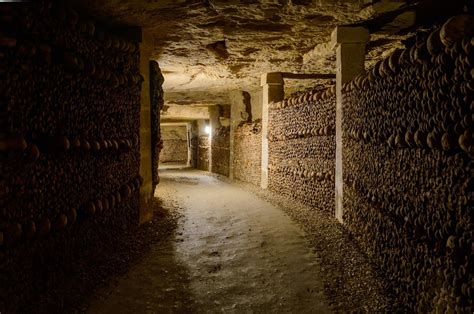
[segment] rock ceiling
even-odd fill
[[[400,31],[411,27],[415,22],[417,2],[396,0],[154,0],[145,1],[127,0],[86,0],[77,2],[97,17],[120,23],[142,26],[154,36],[154,47],[152,58],[158,61],[165,77],[165,95],[167,103],[188,104],[228,104],[228,91],[238,89],[253,91],[259,89],[259,80],[262,73],[274,71],[301,73],[334,73],[335,55],[329,44],[331,31],[338,25],[366,24],[373,28],[367,58],[369,64],[396,47],[407,34],[400,35]],[[285,84],[289,92],[303,89],[320,82],[297,80],[292,80]]]

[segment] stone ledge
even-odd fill
[[[370,35],[367,29],[363,27],[355,27],[341,26],[337,26],[334,30],[331,35],[331,42],[333,49],[337,44],[348,43],[359,43],[364,44],[369,41]]]
[[[273,85],[273,84],[278,85],[283,85],[284,83],[282,74],[279,72],[269,72],[271,73],[266,73],[261,76],[261,86],[268,85],[268,84]]]

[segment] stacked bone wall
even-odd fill
[[[212,138],[212,145],[211,149],[212,155],[212,172],[226,176],[230,175],[229,174],[229,159],[230,131],[230,127],[222,127],[213,131]]]
[[[472,37],[465,37],[455,28],[459,21],[451,20],[440,30],[435,31],[427,38],[420,38],[416,44],[404,50],[398,50],[363,76],[359,77],[344,86],[343,101],[343,140],[344,222],[366,251],[385,271],[402,305],[415,312],[441,311],[472,313],[474,296],[473,275],[473,200],[474,148],[473,144],[474,44]],[[467,25],[474,23],[472,17]]]
[[[190,134],[189,132],[190,137],[189,144],[189,148],[191,151],[191,160],[190,160],[192,169],[193,168],[198,168],[198,153],[199,145],[198,126],[197,121],[195,121],[190,124]]]
[[[198,142],[198,152],[197,169],[205,171],[209,171],[209,156],[210,144],[210,140],[208,135],[199,135],[197,140]]]
[[[260,186],[261,176],[261,151],[262,147],[261,130],[261,122],[259,119],[258,121],[241,123],[234,131],[234,141],[233,174],[235,179],[238,180]]]
[[[198,168],[198,150],[199,144],[198,129],[198,125],[196,121],[193,122],[189,124],[190,128],[190,166],[193,168]]]
[[[307,92],[297,97],[293,97],[277,103],[271,104],[269,111],[269,188],[278,193],[297,200],[302,203],[316,209],[328,212],[332,211],[334,207],[335,140],[335,94],[333,88],[322,91]]]
[[[161,133],[163,142],[163,147],[160,156],[160,162],[164,163],[169,162],[181,162],[185,163],[188,158],[188,151],[187,130],[186,126],[162,126],[161,129],[162,129]]]
[[[159,182],[159,177],[158,168],[160,152],[163,147],[163,142],[161,137],[160,122],[160,112],[163,107],[164,102],[163,95],[163,90],[162,86],[164,79],[158,64],[156,61],[150,61],[150,92],[151,108],[150,112],[151,118],[151,132],[152,162],[152,173],[153,191]]]
[[[139,71],[139,57],[138,44],[116,36],[106,29],[80,17],[72,10],[51,6],[45,2],[20,5],[3,4],[1,8],[2,31],[0,45],[0,173],[0,312],[29,312],[31,303],[38,312],[61,311],[62,301],[52,296],[43,298],[52,288],[64,285],[77,265],[93,252],[112,248],[115,237],[138,223],[139,197],[139,141],[141,77]]]

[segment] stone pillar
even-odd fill
[[[192,157],[192,149],[191,145],[192,135],[192,123],[188,122],[187,124],[186,122],[187,138],[188,156],[187,163],[187,167],[191,167],[192,163],[191,161]]]
[[[269,159],[268,136],[268,107],[269,103],[274,102],[280,101],[284,99],[284,84],[282,74],[277,72],[273,72],[271,73],[267,73],[262,75],[261,80],[261,85],[263,89],[262,106],[262,153],[261,164],[261,187],[265,190],[268,186],[268,171]]]
[[[336,50],[336,144],[336,160],[335,183],[336,207],[335,216],[343,224],[343,173],[342,154],[343,150],[342,133],[342,119],[344,111],[342,100],[342,85],[351,80],[357,75],[365,71],[364,61],[365,63],[366,45],[369,39],[369,35],[368,30],[362,27],[342,27],[336,27],[332,34],[332,43]]]
[[[142,84],[141,91],[140,135],[140,174],[144,181],[140,189],[140,200],[139,223],[142,224],[151,220],[153,216],[152,201],[154,194],[152,180],[152,160],[151,119],[150,78],[150,66],[149,64],[151,52],[153,48],[153,37],[148,33],[142,30],[142,41],[140,44],[140,73],[144,80]]]
[[[213,135],[217,129],[221,126],[219,118],[220,114],[220,107],[217,105],[213,106],[209,106],[209,116],[210,117],[209,122],[210,131],[209,138],[209,172],[214,172],[212,158],[213,151],[212,149]]]

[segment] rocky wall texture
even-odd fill
[[[160,162],[180,162],[187,163],[188,157],[187,126],[166,126],[162,128],[162,134],[163,147],[160,156]]]
[[[261,121],[258,120],[254,122],[243,122],[234,130],[234,156],[233,165],[234,179],[260,186],[261,176],[261,151],[262,147],[261,130]]]
[[[272,69],[282,72],[297,73],[334,73],[335,54],[331,44],[331,33],[337,25],[357,25],[367,27],[373,35],[367,49],[366,63],[372,64],[381,59],[383,54],[400,45],[400,40],[405,39],[416,24],[432,25],[435,20],[460,12],[466,6],[473,10],[473,0],[270,0],[229,0],[129,1],[107,0],[67,0],[73,1],[90,9],[100,16],[125,23],[135,23],[153,30],[155,47],[151,57],[167,66],[162,69],[167,71],[166,98],[167,103],[190,104],[227,103],[230,90],[257,91],[260,84],[260,75]],[[295,91],[314,86],[315,80],[292,80],[285,81],[285,90],[290,94]],[[253,119],[261,118],[260,110],[253,114]],[[187,80],[193,80],[193,85],[180,83]],[[318,82],[326,84],[326,79]],[[200,79],[194,80],[197,75]]]
[[[197,169],[205,171],[209,171],[209,155],[210,143],[209,136],[207,135],[200,135],[198,138],[198,160]]]
[[[311,91],[269,105],[269,189],[281,194],[295,199],[304,204],[329,213],[334,209],[335,198],[334,194],[335,158],[335,88]]]
[[[139,191],[142,180],[139,176],[139,141],[141,77],[139,71],[139,53],[137,44],[116,36],[109,30],[81,17],[72,10],[42,2],[19,5],[2,4],[0,8],[2,33],[0,37],[0,276],[0,312],[62,312],[68,307],[56,293],[58,288],[67,284],[68,273],[74,272],[79,263],[93,263],[93,251],[111,249],[116,233],[122,233],[138,223]]]
[[[160,162],[186,162],[188,158],[187,144],[187,140],[177,139],[163,139],[163,148],[161,152],[160,158]]]
[[[472,313],[474,309],[473,206],[474,143],[473,139],[474,71],[474,18],[470,16],[459,16],[450,20],[441,28],[430,33],[418,34],[416,43],[406,49],[396,51],[377,65],[365,75],[357,78],[344,86],[343,101],[343,140],[344,222],[370,257],[380,265],[392,284],[401,305],[411,312],[446,312]]]
[[[211,152],[212,150],[212,172],[226,176],[230,175],[229,174],[229,157],[230,152],[229,148],[230,144],[230,126],[226,127],[222,127],[214,131],[212,135]]]

